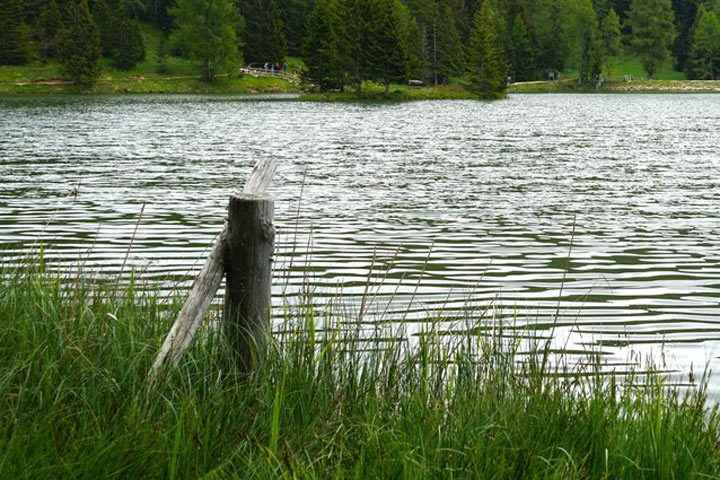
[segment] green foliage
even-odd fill
[[[19,65],[27,63],[30,57],[30,43],[29,32],[25,23],[22,0],[2,0],[0,3],[0,65]]]
[[[511,75],[515,81],[527,81],[534,80],[535,76],[535,54],[532,42],[525,22],[522,16],[518,13],[513,21],[510,39],[509,53],[511,69]]]
[[[720,78],[720,23],[714,13],[707,11],[701,6],[698,12],[698,23],[693,35],[690,56],[690,67],[689,71],[692,78],[706,80],[715,80]]]
[[[284,33],[285,29],[278,0],[239,0],[240,10],[245,20],[245,25],[243,41],[244,45],[244,56],[247,62],[268,62],[272,63],[283,62],[287,54],[287,41]]]
[[[399,83],[407,78],[407,47],[405,43],[407,36],[405,17],[405,12],[399,0],[373,0],[371,9],[372,15],[368,22],[369,28],[367,34],[367,78],[384,84],[386,96],[389,95],[389,87],[391,82]]]
[[[627,16],[626,24],[631,32],[629,45],[634,54],[640,59],[648,78],[652,78],[660,66],[670,59],[670,47],[676,36],[674,21],[674,14],[670,0],[633,0]]]
[[[303,52],[306,68],[303,74],[305,81],[321,91],[326,91],[338,89],[342,90],[345,82],[344,78],[346,61],[342,49],[342,25],[336,0],[317,0],[314,8],[308,18],[305,40],[303,46]]]
[[[175,19],[176,29],[170,38],[175,47],[190,57],[202,61],[203,81],[211,82],[220,71],[232,72],[240,61],[241,56],[238,47],[236,35],[237,13],[231,0],[178,0],[170,12]]]
[[[113,64],[116,68],[123,70],[130,70],[139,62],[145,59],[145,45],[138,24],[135,20],[126,17],[118,20],[117,25],[117,42],[112,54]]]
[[[42,9],[36,21],[34,31],[34,39],[41,57],[46,58],[50,58],[55,56],[57,52],[57,40],[58,34],[62,26],[62,16],[56,0],[50,0]]]
[[[98,28],[94,22],[89,10],[87,0],[70,0],[65,16],[65,23],[59,34],[59,41],[58,52],[63,71],[73,82],[87,87],[93,84],[100,76],[101,68],[100,62],[101,54],[100,36]]]
[[[572,59],[578,67],[578,81],[583,84],[592,84],[601,72],[603,57],[603,46],[597,18],[590,0],[572,0],[571,4],[574,10],[567,28],[571,44]]]
[[[279,7],[282,17],[282,22],[284,29],[284,35],[287,40],[287,51],[289,55],[300,56],[304,40],[306,36],[306,27],[309,15],[316,2],[305,0],[279,0]]]
[[[263,369],[248,377],[235,369],[231,349],[216,329],[203,326],[195,343],[178,364],[149,389],[146,379],[152,361],[183,301],[180,293],[166,299],[153,287],[133,278],[128,289],[119,291],[81,279],[51,278],[40,266],[25,272],[4,272],[0,277],[0,420],[0,479],[104,478],[159,479],[200,478],[342,478],[643,479],[717,478],[720,474],[720,421],[717,408],[708,404],[706,383],[681,391],[665,383],[661,374],[600,375],[597,356],[556,358],[557,367],[541,368],[548,354],[542,344],[526,348],[516,337],[531,336],[532,332],[510,332],[488,312],[468,310],[465,330],[450,338],[436,334],[443,323],[430,324],[410,341],[387,342],[388,337],[407,337],[402,331],[380,331],[375,335],[348,326],[341,313],[316,311],[310,307],[289,305],[287,322],[276,335]],[[220,320],[215,310],[209,320]]]
[[[451,77],[462,75],[467,67],[467,57],[461,33],[457,26],[456,15],[449,5],[441,1],[436,4],[433,14],[432,33],[429,63],[431,75],[434,79],[436,84],[445,82]]]
[[[612,75],[617,63],[619,57],[622,53],[622,37],[619,16],[615,13],[614,9],[610,9],[607,15],[603,18],[601,26],[601,33],[602,43],[604,50],[604,68],[608,75]]]
[[[168,72],[168,67],[167,62],[169,53],[168,48],[167,41],[164,35],[162,35],[158,43],[156,54],[157,68],[157,72],[163,74]]]
[[[490,0],[485,0],[475,15],[470,35],[470,91],[485,99],[490,99],[504,96],[506,85],[507,68],[500,41],[497,14],[490,4]]]

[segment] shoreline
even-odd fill
[[[392,85],[389,97],[385,97],[382,86],[376,85],[365,86],[360,96],[352,92],[341,92],[319,93],[304,91],[299,82],[283,78],[246,75],[232,79],[222,78],[213,83],[205,83],[197,76],[176,75],[172,76],[135,75],[121,78],[104,76],[88,89],[59,78],[24,79],[20,81],[0,81],[0,95],[4,95],[105,94],[286,94],[298,94],[298,98],[288,99],[294,101],[325,102],[451,100],[470,100],[478,98],[457,84],[434,86],[412,87],[404,85]],[[720,80],[640,80],[608,82],[599,88],[579,85],[575,80],[521,82],[510,85],[506,94],[548,94],[553,93],[598,94],[691,94],[696,93],[705,94],[720,93]]]

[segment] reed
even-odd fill
[[[579,364],[545,361],[549,351],[540,345],[527,350],[521,340],[502,334],[502,325],[495,325],[495,335],[485,335],[490,316],[470,311],[463,334],[443,336],[431,322],[423,334],[409,338],[393,328],[368,330],[347,325],[336,313],[314,311],[308,301],[287,309],[285,324],[277,328],[266,364],[250,376],[237,369],[221,333],[208,326],[179,365],[149,389],[146,374],[180,306],[181,297],[164,298],[135,277],[118,293],[111,282],[101,283],[49,273],[40,260],[0,277],[0,478],[498,478],[718,478],[720,474],[719,416],[706,399],[705,381],[684,392],[665,384],[662,376],[639,373],[618,377],[594,374],[595,357]]]

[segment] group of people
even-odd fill
[[[283,76],[287,73],[288,65],[286,61],[281,64],[278,62],[273,63],[271,62],[264,62],[264,68],[265,72],[275,75],[277,74]]]

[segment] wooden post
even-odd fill
[[[225,261],[225,267],[227,274],[224,310],[224,329],[230,343],[236,351],[240,368],[247,372],[256,369],[264,360],[269,332],[269,314],[271,303],[271,275],[275,233],[273,225],[274,199],[268,195],[244,194],[231,196],[228,209],[227,253]]]
[[[206,314],[220,286],[225,270],[225,262],[227,255],[227,224],[220,233],[213,249],[190,291],[186,302],[167,336],[154,361],[149,374],[149,384],[153,386],[162,368],[169,364],[175,365],[185,351],[190,345],[200,323]],[[269,186],[277,166],[273,160],[259,160],[254,167],[243,190],[243,194],[262,194]]]

